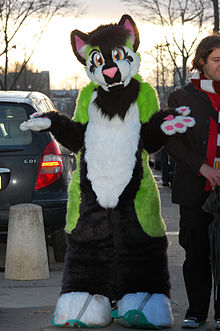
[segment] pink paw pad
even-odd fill
[[[188,127],[192,127],[195,125],[195,121],[194,118],[187,116],[186,115],[190,113],[190,108],[188,107],[180,107],[176,109],[181,115],[179,115],[175,117],[172,115],[171,114],[164,118],[164,122],[161,125],[161,130],[167,135],[172,135],[176,133],[185,133]]]
[[[168,116],[163,119],[169,121],[170,121],[174,119],[174,116],[172,115],[168,115]]]

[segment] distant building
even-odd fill
[[[38,71],[34,72],[31,70],[23,70],[18,76],[18,72],[9,72],[8,75],[8,87],[12,86],[12,89],[15,90],[38,91],[43,93],[50,97],[50,78],[49,71],[45,71],[39,72]]]
[[[62,113],[66,115],[70,118],[72,118],[75,109],[77,96],[78,96],[78,91],[77,89],[74,89],[70,90],[51,90],[50,97],[54,104],[57,109]]]

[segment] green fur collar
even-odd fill
[[[138,104],[140,122],[143,123],[147,122],[154,113],[159,110],[159,105],[157,95],[155,90],[150,84],[146,82],[142,82],[142,79],[140,75],[137,75],[133,78],[140,82],[140,89],[137,100],[137,106]],[[88,85],[83,88],[78,98],[76,111],[73,119],[75,122],[79,122],[85,125],[89,121],[88,110],[92,95],[96,87],[95,83],[90,82]]]

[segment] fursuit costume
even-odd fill
[[[77,167],[69,187],[69,196],[67,212],[66,234],[67,246],[62,290],[56,308],[52,323],[59,326],[105,326],[112,322],[111,302],[115,300],[117,309],[113,314],[113,319],[126,326],[140,328],[154,328],[171,326],[173,321],[169,302],[170,292],[170,284],[167,259],[167,239],[165,233],[165,225],[160,213],[160,201],[157,187],[148,164],[148,153],[154,153],[163,146],[167,136],[176,132],[185,132],[188,126],[194,126],[194,120],[188,116],[188,109],[158,111],[158,101],[155,91],[148,83],[144,83],[138,74],[140,59],[136,51],[139,44],[139,35],[136,25],[130,16],[124,14],[119,23],[101,26],[87,35],[75,29],[71,35],[72,48],[77,58],[86,68],[87,74],[91,81],[80,93],[74,117],[72,121],[57,112],[49,112],[38,118],[34,117],[20,126],[22,130],[30,129],[38,131],[48,128],[62,145],[77,154]]]

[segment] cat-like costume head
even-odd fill
[[[135,76],[138,72],[140,64],[140,58],[136,52],[139,45],[139,34],[136,25],[133,20],[129,15],[123,15],[118,24],[102,25],[90,33],[86,34],[78,30],[74,30],[71,34],[71,42],[74,53],[79,61],[86,66],[86,71],[88,76],[92,82],[102,87],[106,91],[110,91],[113,89],[126,87],[130,82],[131,78]]]

